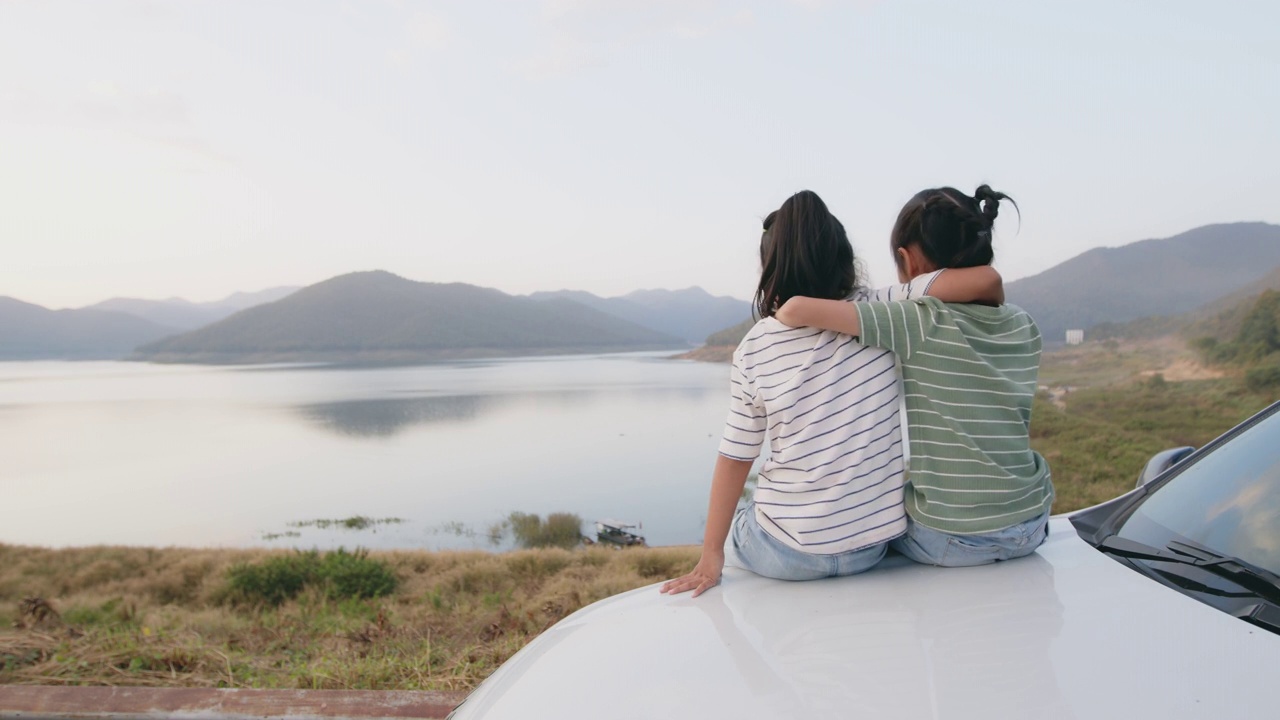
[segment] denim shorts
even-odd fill
[[[885,557],[888,542],[853,551],[830,555],[808,553],[791,548],[773,537],[761,527],[756,517],[754,504],[749,504],[735,513],[726,547],[726,559],[737,557],[735,564],[756,574],[776,579],[797,581],[856,574],[870,569]]]
[[[907,533],[889,543],[896,551],[919,563],[949,567],[975,566],[1029,555],[1047,538],[1049,514],[1047,510],[1044,514],[1011,527],[987,533],[971,535],[950,534],[923,526],[909,517]]]

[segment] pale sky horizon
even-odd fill
[[[638,288],[700,288],[744,299],[755,289],[759,220],[797,189],[814,189],[843,221],[874,285],[894,281],[887,234],[902,203],[921,188],[950,184],[968,192],[984,181],[1018,200],[1022,223],[1008,207],[997,225],[997,265],[1008,280],[1033,275],[1093,247],[1121,245],[1218,222],[1280,221],[1280,49],[1274,41],[1280,5],[1264,2],[968,2],[637,0],[535,0],[503,2],[0,1],[0,294],[54,308],[85,306],[114,296],[216,300],[234,292],[314,283],[349,271],[383,269],[415,280],[474,283],[517,294],[568,288],[614,297]]]

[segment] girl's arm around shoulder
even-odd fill
[[[838,332],[853,336],[859,336],[861,331],[858,312],[852,303],[840,300],[831,300],[797,296],[789,299],[779,308],[774,317],[784,324],[794,327],[806,326]]]
[[[927,285],[926,294],[944,302],[1001,305],[1004,300],[1002,278],[996,270],[988,265],[970,268],[950,269],[940,272]],[[861,336],[859,313],[852,303],[838,300],[828,300],[798,296],[790,299],[777,311],[774,318],[791,327],[806,326],[857,336]]]
[[[948,269],[940,272],[928,287],[927,294],[944,302],[953,303],[970,303],[995,306],[1003,304],[1005,299],[1001,275],[992,266],[979,266],[977,267]]]

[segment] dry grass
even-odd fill
[[[57,550],[0,545],[0,676],[0,683],[464,690],[470,689],[543,629],[588,603],[688,571],[697,560],[697,548],[529,550],[501,554],[417,551],[370,553],[390,565],[401,581],[395,594],[381,599],[334,601],[309,591],[277,608],[237,606],[227,602],[226,577],[232,565],[260,560],[283,551],[93,547]],[[46,599],[59,616],[29,617],[21,605],[26,598]]]
[[[1162,337],[1147,339],[1117,339],[1101,341],[1091,341],[1079,346],[1065,346],[1046,352],[1042,355],[1039,381],[1042,386],[1079,388],[1084,387],[1099,387],[1128,383],[1146,373],[1163,373],[1169,381],[1174,379],[1168,371],[1172,368],[1198,364],[1198,358],[1182,339],[1175,337]]]

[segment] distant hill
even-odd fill
[[[1203,324],[1201,335],[1234,335],[1239,329],[1239,321],[1245,312],[1242,308],[1247,304],[1251,305],[1261,294],[1269,290],[1280,290],[1280,266],[1261,278],[1241,288],[1206,305],[1194,312],[1190,319],[1195,323]],[[1216,327],[1207,327],[1207,322],[1212,322]]]
[[[733,326],[716,331],[706,337],[703,345],[683,354],[678,358],[708,362],[731,362],[733,354],[739,344],[756,322],[753,318],[749,318]]]
[[[407,362],[445,358],[677,348],[685,344],[678,338],[653,331],[566,299],[534,300],[471,285],[415,282],[383,271],[350,273],[304,288],[279,301],[250,308],[206,327],[139,348],[137,358],[165,362]]]
[[[1118,323],[1150,316],[1167,316],[1185,313],[1260,281],[1280,265],[1280,226],[1263,223],[1239,223],[1204,226],[1167,239],[1146,240],[1115,248],[1099,248],[1088,251],[1039,274],[1006,284],[1006,298],[1029,312],[1036,319],[1046,340],[1060,342],[1068,328],[1088,329],[1103,322]]]
[[[76,360],[125,358],[136,347],[174,333],[175,329],[122,313],[91,309],[53,310],[7,297],[0,297],[0,360],[72,359]]]
[[[1208,337],[1220,341],[1228,341],[1239,333],[1245,317],[1254,306],[1262,294],[1268,291],[1280,291],[1280,268],[1275,268],[1271,273],[1239,290],[1189,312],[1176,315],[1144,317],[1122,323],[1103,323],[1095,326],[1086,334],[1087,339],[1102,340],[1114,338],[1147,339],[1177,334],[1189,340]]]
[[[692,344],[700,344],[708,334],[751,316],[751,304],[731,297],[713,296],[697,286],[681,290],[639,290],[620,297],[603,298],[587,292],[566,290],[534,293],[528,297],[537,300],[556,299],[568,299],[658,332],[679,337]]]
[[[705,342],[706,346],[721,347],[730,346],[737,347],[756,322],[755,318],[749,318],[733,326],[714,332],[706,337]]]
[[[180,298],[171,298],[164,300],[151,300],[131,298],[114,298],[89,306],[84,309],[122,312],[180,330],[191,330],[220,320],[246,308],[278,300],[296,291],[298,287],[278,287],[255,292],[238,292],[218,301],[196,303]]]

